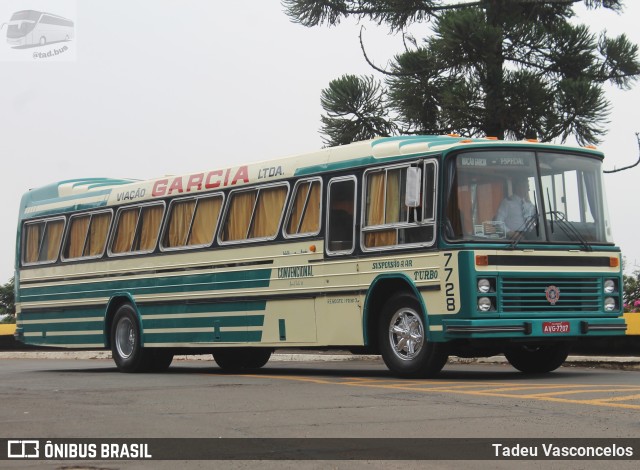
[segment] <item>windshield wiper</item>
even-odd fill
[[[593,249],[579,231],[574,227],[572,223],[566,220],[565,214],[559,211],[551,211],[547,212],[551,217],[551,229],[553,233],[553,220],[557,221],[557,226],[562,230],[569,239],[575,241],[579,241],[581,245],[585,251],[592,251]]]
[[[518,228],[519,229],[514,232],[518,232],[517,233],[510,244],[510,249],[515,249],[517,245],[524,236],[534,225],[538,227],[537,223],[538,217],[537,213],[536,215],[529,216],[525,221],[522,226]]]

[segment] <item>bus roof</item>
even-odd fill
[[[68,19],[58,15],[42,11],[32,10],[20,10],[22,11],[17,11],[12,15],[11,20],[19,20],[38,21],[42,15],[45,15],[69,21]]]
[[[326,148],[315,152],[248,164],[181,175],[169,176],[142,181],[138,180],[105,178],[88,178],[67,180],[30,190],[22,198],[20,209],[21,219],[71,211],[142,202],[169,196],[185,196],[199,193],[269,182],[299,176],[310,176],[320,173],[374,164],[382,160],[405,159],[416,156],[440,153],[445,154],[453,150],[479,148],[489,146],[510,148],[542,146],[552,149],[570,149],[587,153],[602,158],[602,153],[592,149],[561,146],[530,141],[502,141],[486,138],[468,138],[452,135],[416,135],[410,136],[382,137],[341,146]]]

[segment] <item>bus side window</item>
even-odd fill
[[[117,225],[114,239],[111,248],[111,252],[115,254],[123,254],[131,252],[149,252],[154,250],[158,236],[164,210],[164,205],[157,204],[123,209],[118,215]]]
[[[321,201],[321,180],[307,180],[300,181],[296,184],[286,225],[285,234],[291,236],[315,235],[319,233],[320,227]]]
[[[70,220],[70,227],[67,234],[63,252],[63,260],[67,260],[88,257],[97,257],[103,255],[112,214],[109,211],[95,214],[87,214],[79,216],[72,216]]]
[[[207,246],[211,244],[216,230],[223,201],[222,195],[176,200],[172,202],[162,241],[162,249],[172,249]]]
[[[354,179],[339,178],[333,180],[329,183],[327,239],[328,252],[335,254],[347,254],[353,252],[355,237],[354,215],[355,211],[355,200],[356,184]]]
[[[63,218],[62,219],[48,220],[35,223],[25,224],[26,233],[23,244],[23,264],[46,263],[54,262],[57,260],[62,240],[65,222]]]
[[[224,222],[218,240],[223,243],[256,240],[263,240],[274,239],[279,231],[288,193],[288,185],[279,184],[246,190],[231,191]]]

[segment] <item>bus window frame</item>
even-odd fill
[[[190,196],[179,198],[175,198],[170,201],[162,226],[158,244],[159,250],[163,253],[198,249],[211,247],[216,240],[217,235],[219,231],[223,213],[225,209],[227,199],[225,193],[221,192],[210,193],[194,196]],[[216,226],[211,239],[208,243],[195,245],[187,245],[175,247],[164,247],[164,242],[165,236],[170,224],[170,218],[174,204],[194,200],[196,203],[189,228],[189,235],[191,232],[195,216],[198,208],[198,200],[219,197],[222,199],[221,206],[216,222]]]
[[[152,201],[149,202],[118,207],[114,219],[108,243],[107,253],[109,257],[123,257],[136,255],[153,253],[158,248],[160,234],[166,214],[166,201]],[[148,207],[151,206],[163,206],[163,211],[158,231],[156,235],[156,239],[153,248],[149,250],[144,250],[128,251],[120,253],[114,253],[112,250],[112,246],[115,240],[117,233],[118,223],[122,212],[137,207],[141,211],[144,207]],[[138,216],[133,242],[138,234],[139,221],[140,217]]]
[[[219,246],[226,246],[243,244],[248,243],[255,243],[275,240],[281,232],[284,215],[287,209],[290,192],[290,185],[288,181],[283,181],[234,189],[229,192],[224,205],[224,210],[219,223],[216,239]],[[287,191],[284,201],[279,220],[278,227],[273,236],[268,237],[246,238],[235,240],[230,240],[226,241],[222,240],[223,227],[226,225],[230,207],[233,199],[233,195],[237,193],[248,192],[257,190],[256,203],[252,209],[251,217],[249,221],[248,230],[250,230],[254,220],[257,203],[260,197],[260,190],[285,186]]]
[[[109,244],[110,236],[114,220],[114,212],[112,208],[104,209],[105,210],[91,211],[71,214],[69,217],[60,251],[60,258],[63,263],[81,261],[100,258],[103,257]],[[107,233],[105,241],[105,245],[102,251],[99,255],[89,256],[84,256],[72,258],[68,258],[64,256],[64,251],[63,247],[65,247],[71,230],[73,219],[79,217],[90,216],[92,219],[94,215],[104,214],[105,213],[111,214],[111,218],[107,229]],[[88,231],[85,235],[85,247],[88,235]],[[87,229],[89,230],[91,225],[91,218]]]
[[[429,158],[427,159],[420,159],[413,161],[387,165],[383,165],[369,168],[363,173],[362,192],[362,204],[360,218],[360,247],[363,252],[375,252],[397,250],[422,247],[434,247],[437,237],[437,216],[438,174],[438,163],[437,159]],[[422,170],[421,205],[422,220],[419,222],[402,222],[389,224],[375,225],[365,225],[366,214],[367,188],[367,178],[372,172],[386,171],[411,167],[416,165]],[[413,243],[398,243],[394,245],[375,247],[367,247],[365,244],[365,237],[367,233],[374,233],[383,229],[403,229],[412,228],[427,227],[433,225],[433,235],[429,241]],[[431,217],[426,218],[427,190],[427,184],[426,169],[427,165],[433,165],[433,192],[431,198]]]
[[[324,185],[321,177],[314,177],[310,178],[299,179],[294,185],[289,202],[284,222],[282,225],[282,234],[284,239],[295,239],[318,236],[322,230],[322,213],[323,207]],[[320,185],[320,204],[318,220],[318,230],[314,232],[310,232],[291,234],[287,232],[287,228],[293,209],[298,188],[303,184],[308,183],[312,184],[317,181]],[[305,210],[308,205],[309,193],[305,202]]]
[[[60,259],[63,242],[67,228],[67,217],[63,215],[59,216],[30,220],[25,220],[22,225],[21,242],[21,267],[28,267],[44,265],[49,265],[57,263]],[[45,235],[46,233],[46,226],[48,223],[57,221],[58,220],[63,220],[62,236],[57,250],[57,254],[55,258],[51,260],[28,262],[25,261],[26,249],[26,245],[27,226],[45,222]],[[40,255],[40,251],[42,248],[42,239],[38,249],[38,258]]]
[[[37,23],[48,25],[65,27],[70,28],[74,28],[74,22],[66,18],[48,13],[43,12],[39,19]],[[54,21],[45,21],[45,19],[50,19]]]
[[[358,178],[354,175],[334,177],[329,180],[327,186],[326,198],[325,231],[324,242],[326,255],[332,257],[339,256],[350,255],[354,253],[357,245],[356,238],[357,207],[358,189]],[[336,183],[344,182],[346,181],[353,181],[354,185],[353,196],[353,213],[352,236],[352,247],[348,250],[331,250],[329,237],[330,233],[330,218],[331,206],[330,202],[331,194],[331,186]]]

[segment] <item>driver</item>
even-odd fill
[[[532,217],[536,215],[536,211],[535,207],[531,202],[529,198],[529,184],[527,178],[521,178],[512,180],[512,194],[504,199],[499,206],[496,216],[496,220],[504,222],[508,232],[514,232],[523,230],[527,221]]]

